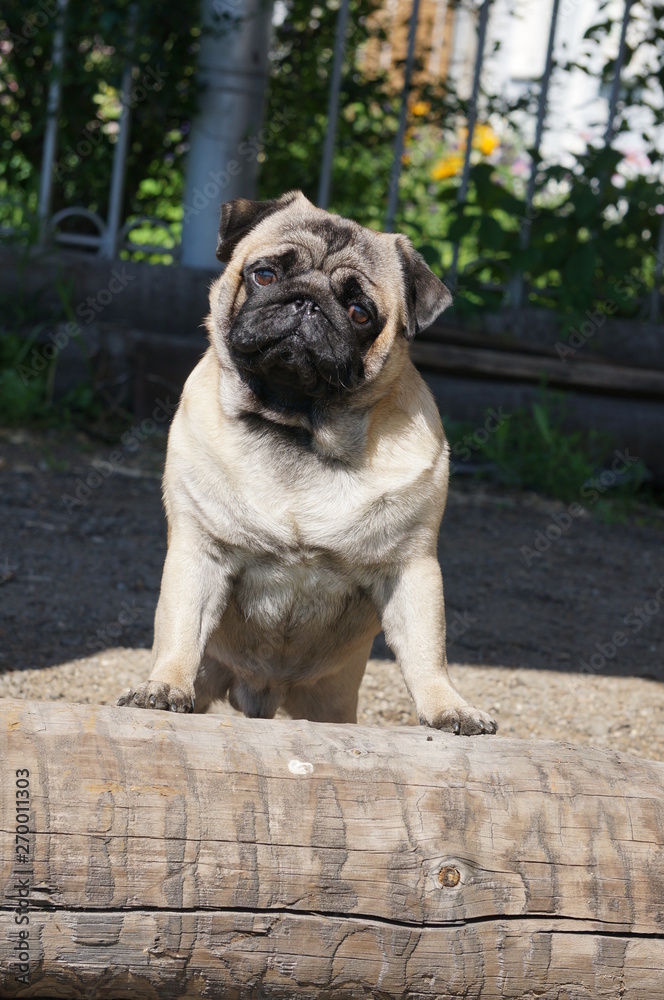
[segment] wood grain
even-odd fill
[[[0,700],[1,820],[0,996],[7,997],[344,997],[472,997],[508,1000],[599,998],[664,999],[664,764],[557,743],[489,738],[457,738],[419,728],[386,729],[153,713],[126,709]],[[10,958],[15,912],[15,771],[29,768],[31,793],[30,982],[18,983]]]
[[[459,346],[447,343],[416,342],[410,348],[412,359],[419,369],[438,373],[466,375],[483,378],[499,378],[538,383],[546,378],[547,385],[568,388],[575,388],[621,395],[636,395],[659,399],[664,398],[664,372],[595,361],[577,360],[573,357],[566,360],[514,351],[485,349],[475,346]]]

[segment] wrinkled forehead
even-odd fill
[[[375,232],[349,220],[339,218],[309,205],[295,205],[264,219],[242,242],[243,267],[258,260],[279,259],[286,272],[301,273],[312,270],[322,271],[331,278],[355,274],[369,293],[380,287],[383,300],[401,295],[401,282],[394,278],[400,274],[400,261],[393,238],[386,234]]]

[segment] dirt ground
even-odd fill
[[[464,695],[497,717],[501,736],[550,739],[616,749],[647,757],[664,760],[664,518],[655,513],[616,524],[601,523],[589,509],[583,516],[570,516],[568,506],[532,495],[507,492],[455,476],[441,533],[440,556],[445,584],[451,676]],[[81,435],[0,430],[0,696],[113,704],[123,689],[148,675],[153,619],[165,550],[165,523],[161,507],[160,478],[164,435],[140,428],[116,444],[102,445]],[[382,639],[378,639],[361,690],[360,722],[382,726],[417,723],[403,680]]]

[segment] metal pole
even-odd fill
[[[656,256],[656,261],[654,275],[654,286],[650,298],[650,304],[649,315],[650,321],[654,323],[658,320],[660,308],[660,288],[664,271],[664,215],[660,223]]]
[[[48,228],[52,207],[53,179],[53,169],[57,147],[58,131],[62,84],[62,72],[64,64],[65,40],[64,23],[68,0],[58,0],[58,10],[53,42],[52,75],[48,92],[46,119],[38,205],[39,239],[42,244],[48,236]]]
[[[182,266],[211,269],[221,267],[215,256],[219,225],[219,207],[221,203],[239,198],[255,198],[260,152],[291,118],[288,107],[276,111],[273,118],[262,127],[268,72],[268,54],[272,15],[272,0],[237,0],[223,4],[235,13],[230,20],[219,21],[219,0],[201,0],[201,23],[204,27],[198,58],[198,79],[202,86],[197,114],[192,124],[186,171],[182,231]]]
[[[128,34],[129,44],[127,60],[124,67],[121,88],[121,101],[122,107],[119,129],[113,159],[106,230],[100,244],[100,256],[110,259],[117,257],[118,247],[118,235],[121,223],[123,205],[127,155],[131,125],[131,105],[133,53],[137,30],[138,8],[137,4],[132,4],[129,10],[128,23]]]
[[[328,207],[330,194],[332,167],[336,135],[342,67],[345,50],[345,44],[350,0],[343,0],[338,14],[337,22],[333,66],[330,84],[328,107],[327,128],[322,159],[317,202],[318,206],[324,209]]]
[[[626,49],[626,35],[632,6],[635,0],[625,0],[625,6],[622,23],[619,47],[609,100],[609,107],[607,125],[604,137],[604,145],[609,147],[615,133],[614,123],[621,80],[621,72],[625,57]]]
[[[541,82],[532,159],[526,194],[525,209],[525,214],[519,236],[520,249],[524,250],[528,247],[530,239],[532,221],[531,214],[534,198],[537,171],[539,166],[541,144],[545,121],[549,86],[553,67],[553,56],[559,7],[559,0],[554,0],[551,17],[544,73]],[[520,271],[515,277],[512,292],[512,303],[515,308],[520,308],[523,292],[523,276]]]
[[[393,160],[388,192],[388,201],[385,225],[385,232],[393,232],[398,200],[398,192],[408,108],[408,97],[411,83],[419,8],[419,0],[413,0],[409,29],[408,45],[398,129],[395,139]]]
[[[626,36],[631,10],[634,0],[625,0],[625,5],[622,22],[619,47],[614,69],[614,74],[610,94],[606,129],[604,135],[604,142],[605,148],[610,147],[615,133],[615,120],[621,80],[621,74],[626,52]],[[609,177],[607,169],[599,170],[598,182],[598,201],[602,194]],[[591,230],[590,238],[594,240],[596,233],[596,226]]]
[[[457,204],[462,205],[466,199],[469,183],[470,161],[473,135],[477,117],[477,107],[482,64],[483,64],[484,51],[489,11],[491,0],[483,0],[479,15],[478,36],[472,91],[467,120],[467,140],[461,181],[457,197]],[[456,285],[459,250],[458,241],[453,248],[453,256],[449,279],[453,291]]]

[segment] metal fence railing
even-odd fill
[[[106,218],[84,206],[76,206],[65,208],[53,214],[52,206],[58,139],[58,124],[61,105],[63,70],[66,44],[65,17],[70,0],[58,0],[58,12],[55,25],[52,58],[53,72],[48,92],[43,158],[41,167],[38,209],[40,240],[46,242],[53,239],[60,245],[95,251],[103,258],[112,259],[117,257],[120,250],[137,250],[128,238],[131,231],[146,222],[168,230],[166,223],[157,217],[147,216],[135,217],[123,222],[124,187],[131,123],[132,61],[128,58],[123,71],[120,100],[122,109],[114,151],[110,179],[108,208]],[[83,218],[98,230],[96,235],[79,232],[63,232],[59,230],[60,223],[75,217]],[[136,30],[137,8],[135,3],[128,8],[127,33],[131,42]],[[164,247],[141,244],[140,250],[144,252],[163,252]],[[174,247],[169,253],[177,259],[178,248]]]
[[[64,19],[69,0],[58,0],[58,15],[53,38],[53,73],[49,91],[38,209],[41,240],[53,240],[62,245],[96,251],[102,257],[112,259],[121,251],[138,249],[129,238],[131,230],[144,222],[145,218],[123,220],[123,196],[131,118],[132,61],[129,55],[122,82],[122,110],[113,156],[106,218],[82,205],[52,213],[54,173],[58,141],[58,122],[61,105],[63,59],[68,43]],[[553,0],[544,62],[539,79],[534,137],[525,192],[524,213],[519,235],[520,250],[528,250],[532,227],[531,215],[536,194],[543,138],[547,128],[547,108],[554,65],[554,51],[560,12],[560,0]],[[328,96],[328,127],[321,160],[317,202],[325,208],[329,203],[337,119],[340,111],[345,41],[349,19],[349,0],[342,0],[339,10],[335,47]],[[467,106],[467,137],[457,193],[457,204],[462,206],[468,195],[473,137],[477,122],[486,53],[487,32],[496,0],[481,0],[476,23],[476,45],[470,97]],[[393,150],[392,166],[387,194],[385,229],[393,229],[398,204],[400,179],[408,114],[420,0],[412,0],[403,84],[400,96],[400,114]],[[607,101],[608,108],[603,137],[604,146],[610,146],[616,135],[616,118],[627,47],[627,35],[635,0],[624,0],[619,44]],[[654,287],[651,294],[650,315],[653,319],[658,315],[664,256],[664,218],[662,214],[656,239],[658,251]],[[523,274],[517,272],[508,285],[509,300],[513,306],[521,305],[524,293]],[[61,231],[61,223],[73,217],[86,219],[88,232]],[[453,285],[458,281],[459,244],[455,241],[449,279]],[[127,30],[130,37],[136,14],[136,4],[129,8]],[[163,247],[141,246],[142,251],[163,252]],[[151,224],[167,226],[161,219],[150,218]],[[89,233],[90,222],[97,229],[96,236]],[[168,251],[177,260],[178,247]]]

